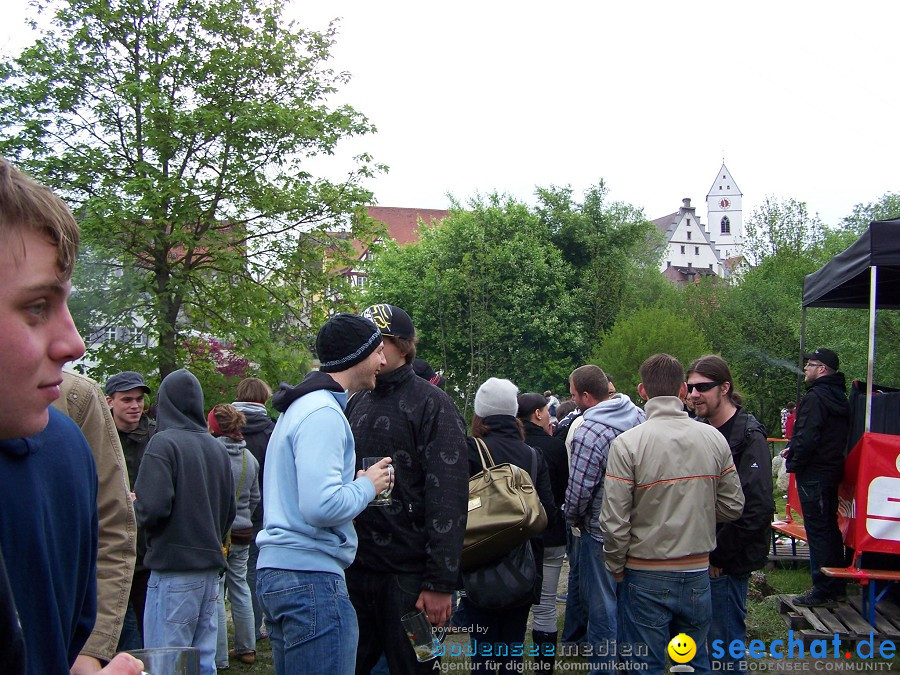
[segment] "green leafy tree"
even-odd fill
[[[559,249],[565,261],[572,267],[574,274],[570,290],[582,309],[574,319],[581,322],[590,335],[598,337],[612,327],[626,299],[636,300],[648,287],[643,283],[652,278],[651,287],[662,291],[664,281],[657,272],[661,241],[655,228],[644,216],[642,210],[622,202],[607,202],[608,188],[603,180],[587,190],[581,202],[577,202],[570,187],[537,188],[537,214],[548,229],[551,242]]]
[[[591,360],[613,376],[617,390],[628,394],[634,400],[639,401],[637,386],[640,381],[639,368],[646,359],[655,353],[666,353],[678,358],[685,367],[695,358],[711,351],[711,347],[702,332],[690,317],[668,307],[656,306],[639,309],[618,319]]]
[[[470,414],[476,388],[490,376],[510,378],[523,391],[543,390],[549,386],[561,386],[571,369],[573,356],[586,353],[587,337],[573,318],[580,314],[575,297],[568,292],[572,271],[549,240],[546,228],[530,208],[508,197],[494,194],[472,199],[465,210],[455,203],[448,218],[437,226],[421,228],[421,241],[402,247],[390,244],[377,253],[370,277],[369,301],[394,303],[410,312],[420,337],[419,353],[445,374],[450,392],[455,395],[465,414]]]
[[[818,215],[810,215],[806,203],[792,198],[782,200],[772,197],[766,197],[763,204],[754,209],[745,222],[746,235],[744,245],[744,249],[752,263],[757,264],[766,258],[781,253],[791,253],[798,255],[815,248],[824,240],[825,229]]]
[[[876,201],[865,204],[860,203],[854,206],[851,214],[842,220],[842,228],[857,236],[861,235],[873,220],[886,220],[900,218],[900,193],[886,193]]]
[[[335,267],[348,252],[347,238],[333,239],[326,232],[349,228],[352,236],[364,234],[366,219],[350,217],[372,200],[362,181],[383,169],[364,154],[344,181],[334,182],[313,176],[315,158],[331,155],[341,139],[375,131],[366,118],[349,106],[330,107],[326,101],[349,76],[327,67],[336,28],[312,32],[284,22],[282,0],[227,0],[210,4],[201,0],[72,0],[61,5],[38,4],[55,11],[50,28],[16,58],[0,62],[0,151],[68,199],[81,223],[85,243],[107,253],[110,264],[127,271],[128,285],[105,319],[129,315],[146,324],[152,334],[154,364],[162,377],[186,361],[186,335],[208,334],[229,345],[260,368],[276,370],[307,343],[310,324],[316,325],[324,314],[326,291],[348,298],[323,263],[326,248]],[[111,293],[123,287],[107,275]]]

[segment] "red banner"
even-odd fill
[[[839,492],[839,521],[845,544],[859,552],[874,552],[900,554],[900,436],[868,432],[863,435],[846,460],[844,476]]]

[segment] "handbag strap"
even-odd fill
[[[482,438],[475,437],[474,440],[479,453],[480,458],[484,471],[495,465],[495,463],[485,442]],[[486,458],[489,460],[490,464],[486,464]]]

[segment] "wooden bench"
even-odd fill
[[[871,626],[876,627],[876,604],[882,600],[889,589],[891,584],[900,580],[900,571],[888,570],[862,569],[852,565],[846,568],[822,567],[821,571],[828,576],[844,579],[858,583],[863,587],[862,602],[862,613]],[[879,591],[877,587],[879,581],[885,582]]]
[[[789,474],[788,495],[784,519],[775,521],[771,524],[772,530],[772,547],[773,555],[777,555],[776,542],[778,532],[790,538],[791,542],[792,555],[797,558],[796,540],[806,542],[807,538],[804,525],[796,520],[795,516],[802,520],[802,512],[794,474]]]

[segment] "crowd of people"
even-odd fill
[[[125,652],[143,647],[194,646],[203,674],[255,661],[257,640],[270,639],[276,673],[411,673],[433,671],[435,661],[419,662],[401,618],[420,611],[433,626],[467,626],[474,671],[517,670],[531,615],[535,664],[552,673],[561,642],[575,643],[596,672],[624,663],[663,673],[669,639],[685,632],[697,643],[696,670],[746,670],[741,659],[712,663],[707,641],[745,641],[748,575],[766,563],[774,505],[770,454],[763,425],[743,407],[728,365],[719,355],[702,356],[686,367],[669,354],[650,355],[640,368],[639,405],[617,389],[599,365],[579,365],[569,376],[569,400],[547,393],[523,393],[508,379],[489,377],[477,390],[469,429],[434,369],[417,357],[418,337],[410,314],[393,304],[374,304],[360,314],[336,313],[318,330],[315,347],[320,366],[295,386],[282,384],[275,393],[257,377],[240,381],[233,403],[206,408],[200,381],[184,368],[165,375],[156,394],[155,420],[147,412],[150,390],[141,372],[121,371],[100,385],[62,368],[85,351],[66,304],[78,241],[78,226],[63,202],[3,159],[0,164],[0,482],[0,672],[140,674],[143,664]],[[504,608],[482,606],[466,595],[459,568],[467,522],[469,479],[483,469],[476,439],[486,445],[495,463],[511,463],[528,473],[547,517],[547,528],[528,542],[537,572],[530,596]],[[819,573],[817,565],[840,564],[844,553],[836,523],[836,497],[850,412],[836,354],[822,348],[807,356],[808,395],[798,405],[787,465],[797,476],[810,543],[814,588],[796,601],[814,607],[842,599],[844,587]],[[556,630],[559,581],[566,558],[570,572],[562,636]],[[229,649],[224,597],[230,598],[234,645]]]

